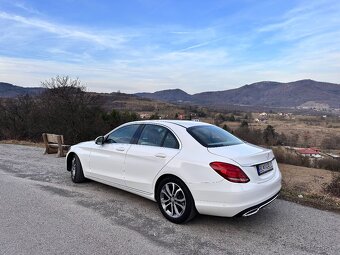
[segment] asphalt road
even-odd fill
[[[278,199],[255,215],[247,218],[223,218],[200,215],[186,225],[176,225],[165,220],[158,209],[156,203],[114,188],[94,182],[89,182],[82,184],[73,184],[64,166],[65,158],[57,158],[53,155],[43,155],[43,149],[34,147],[0,144],[0,254],[160,254],[340,254],[340,215],[303,206]]]

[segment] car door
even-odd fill
[[[124,173],[126,186],[133,189],[147,193],[153,193],[152,186],[152,182],[157,174],[175,155],[179,153],[179,149],[180,145],[175,135],[167,128],[159,125],[146,124],[143,129],[136,144],[132,144],[127,153],[124,168]]]
[[[92,151],[90,155],[90,172],[91,176],[111,183],[120,185],[124,185],[123,174],[123,167],[127,151],[130,147],[134,137],[140,125],[133,124],[131,125],[127,125],[115,130],[105,137],[103,145],[95,145],[95,147]]]

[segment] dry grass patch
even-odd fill
[[[43,142],[23,141],[25,140],[0,140],[0,143],[5,144],[11,144],[22,145],[38,147],[42,147],[44,148],[45,146]]]
[[[283,177],[282,198],[299,203],[309,205],[317,208],[335,211],[340,213],[340,196],[339,198],[327,191],[328,184],[332,183],[333,173],[334,172],[322,169],[309,168],[291,165],[283,164],[279,164],[280,169]]]

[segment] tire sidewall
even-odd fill
[[[81,163],[78,156],[76,155],[75,154],[73,159],[72,159],[72,163],[73,165],[73,161],[74,158],[75,160],[76,168],[74,176],[71,168],[71,178],[74,183],[79,183],[85,181],[85,179],[82,168]],[[72,164],[72,168],[73,166]]]

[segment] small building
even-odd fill
[[[322,157],[319,153],[319,151],[312,148],[300,148],[296,150],[297,152],[303,156],[307,157],[318,158],[322,158]]]
[[[316,147],[310,147],[310,149],[314,150],[318,153],[320,153],[320,149]]]

